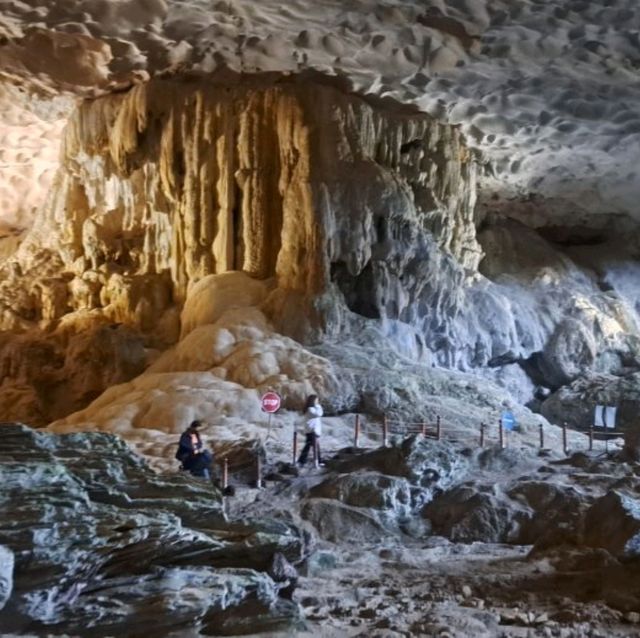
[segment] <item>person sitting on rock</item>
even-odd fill
[[[195,476],[211,479],[211,467],[213,460],[212,454],[204,448],[201,436],[198,429],[201,425],[200,420],[194,420],[183,433],[180,438],[178,449],[176,454],[176,458],[181,461],[183,469],[188,471]]]
[[[322,420],[323,410],[321,406],[317,395],[310,395],[307,399],[304,410],[304,414],[306,418],[306,441],[298,460],[298,465],[305,465],[309,452],[314,447],[317,456],[316,461],[319,465],[324,465],[321,459],[319,441],[322,431]]]

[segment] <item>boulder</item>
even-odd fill
[[[320,498],[311,498],[303,503],[300,512],[302,518],[310,523],[315,529],[320,537],[331,542],[340,543],[348,542],[361,543],[372,543],[379,542],[398,531],[396,518],[391,515],[370,508],[358,507],[346,504],[336,500]]]
[[[604,548],[616,557],[625,558],[636,558],[640,556],[640,500],[633,498],[615,490],[611,490],[604,496],[596,500],[586,513],[584,521],[584,532],[583,541],[586,546]]]
[[[411,520],[416,498],[407,479],[373,472],[364,471],[334,476],[311,488],[301,510],[302,516],[314,525],[321,537],[336,542],[357,539],[368,542],[375,538],[380,539],[388,535],[414,529],[407,523]]]
[[[570,536],[577,538],[581,524],[582,517],[589,505],[589,499],[572,486],[561,485],[549,482],[528,480],[518,482],[508,490],[508,497],[529,509],[530,514],[522,520],[519,532],[514,542],[527,545],[548,546],[559,544],[565,544]]]
[[[330,479],[312,488],[309,493],[310,497],[335,499],[343,503],[357,507],[388,511],[407,516],[411,505],[411,493],[408,481],[399,477],[388,476],[373,472],[360,472],[358,473],[341,475]]]
[[[466,456],[460,454],[460,449],[450,442],[433,440],[417,435],[408,437],[395,446],[363,452],[353,455],[339,455],[332,467],[343,473],[351,473],[363,470],[376,472],[390,476],[403,477],[413,485],[419,486],[430,492],[436,489],[443,489],[461,480],[469,470],[469,462]]]
[[[518,537],[520,525],[528,517],[528,510],[511,501],[495,486],[477,486],[469,484],[456,487],[436,498],[424,508],[423,515],[430,521],[434,533],[444,536],[455,542],[471,543],[476,541],[491,543],[509,542]]]
[[[640,423],[637,423],[625,432],[624,441],[624,448],[623,452],[627,459],[636,462],[640,462]]]
[[[523,480],[503,486],[496,484],[468,483],[454,488],[438,496],[424,508],[423,514],[430,522],[434,532],[457,542],[501,542],[527,545],[540,544],[547,546],[566,543],[568,538],[577,540],[582,518],[589,504],[588,498],[579,493],[574,487],[534,480]]]
[[[596,340],[591,330],[582,322],[572,318],[568,318],[558,324],[553,334],[545,346],[539,362],[540,370],[544,377],[551,386],[556,387],[569,383],[581,375],[589,372],[595,363],[597,346]]]
[[[597,404],[617,406],[616,429],[628,430],[638,428],[638,408],[640,404],[640,372],[634,372],[620,377],[609,374],[590,374],[580,378],[554,392],[549,398],[542,403],[541,412],[549,421],[560,424],[566,421],[570,426],[585,429],[593,423],[594,409]]]

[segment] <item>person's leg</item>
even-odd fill
[[[206,469],[207,473],[207,478],[210,479],[213,474],[213,456],[207,449],[199,456],[203,457],[201,459],[202,466]]]
[[[192,455],[189,460],[189,464],[188,469],[193,476],[200,478],[210,478],[211,474],[210,462],[207,462],[205,452],[200,454]],[[210,459],[212,457],[208,455]]]
[[[305,444],[302,450],[298,459],[298,464],[303,465],[305,464],[310,450],[313,444],[314,437],[314,433],[307,433],[306,436]]]
[[[194,470],[195,466],[194,463],[194,457],[193,455],[189,455],[184,459],[183,464],[183,468],[191,474],[194,475]]]

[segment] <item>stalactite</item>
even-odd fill
[[[309,299],[330,289],[332,263],[344,262],[352,276],[358,276],[385,242],[375,237],[378,218],[390,218],[389,233],[418,240],[416,233],[432,233],[440,246],[469,271],[475,270],[480,256],[472,217],[475,175],[459,130],[437,123],[424,114],[380,107],[330,86],[293,79],[222,86],[214,83],[159,80],[81,105],[67,126],[56,189],[40,218],[39,232],[47,236],[46,244],[73,279],[67,283],[72,307],[102,303],[105,314],[127,323],[150,325],[150,317],[159,316],[168,304],[183,302],[191,283],[209,274],[238,268],[259,279],[275,278],[277,289]],[[391,272],[381,274],[381,284],[395,290],[397,313],[409,313],[407,292]],[[59,292],[47,301],[47,317],[66,310]],[[85,294],[86,273],[99,291]],[[24,318],[30,309],[17,307],[14,314]],[[9,284],[10,276],[0,291],[0,301]],[[82,294],[84,302],[73,301],[74,294]],[[157,290],[149,300],[145,288]]]

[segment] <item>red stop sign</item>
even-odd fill
[[[262,396],[261,401],[263,411],[270,413],[274,413],[278,411],[281,405],[281,397],[275,392],[269,391]]]

